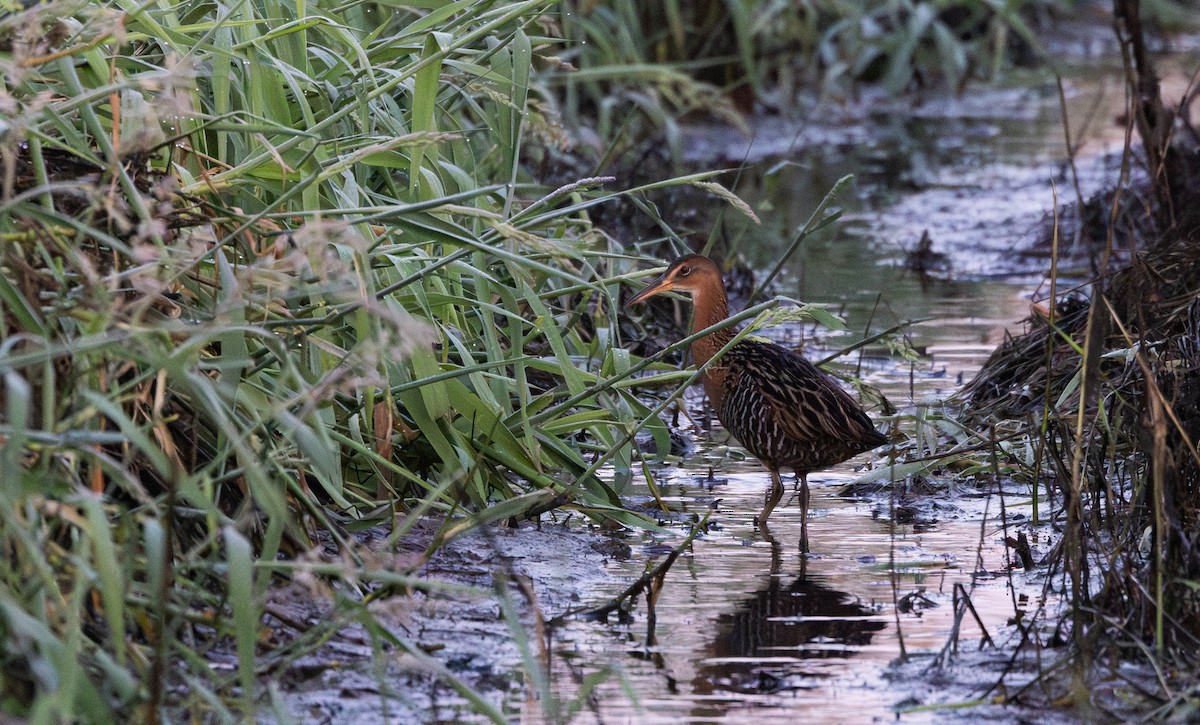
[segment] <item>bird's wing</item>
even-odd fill
[[[775,423],[784,435],[797,441],[843,440],[850,441],[861,440],[874,432],[874,426],[853,398],[828,375],[804,358],[776,344],[752,342],[753,348],[748,350],[747,370],[755,369],[757,373],[751,375],[754,391],[771,413]]]

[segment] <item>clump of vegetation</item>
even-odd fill
[[[430,550],[473,527],[565,506],[633,523],[597,469],[634,465],[633,431],[647,424],[665,442],[666,431],[623,379],[640,368],[613,341],[620,287],[638,261],[588,219],[610,179],[582,178],[558,189],[539,186],[521,162],[526,139],[557,144],[561,128],[530,82],[534,64],[554,38],[548,1],[448,4],[434,11],[314,2],[160,6],[53,2],[0,17],[3,124],[0,128],[0,312],[4,341],[0,349],[0,498],[3,710],[38,721],[112,722],[132,712],[256,710],[263,666],[256,654],[264,590],[274,576],[296,570],[281,562],[322,544],[351,602],[384,596],[422,560],[397,572],[366,564],[352,531],[385,523],[395,544],[423,514],[442,522]],[[206,651],[235,651],[237,667],[227,674],[206,665]]]
[[[999,448],[1000,459],[1031,480],[1033,498],[1044,521],[1053,522],[1063,539],[1043,561],[1052,577],[1065,576],[1072,615],[1044,642],[1030,628],[1022,642],[1032,647],[1070,643],[1073,679],[1065,683],[1066,695],[1086,711],[1100,705],[1088,695],[1097,680],[1112,677],[1105,661],[1152,663],[1159,677],[1136,686],[1143,693],[1123,706],[1141,711],[1158,708],[1167,716],[1187,706],[1187,688],[1194,684],[1196,642],[1200,634],[1200,551],[1194,529],[1200,510],[1200,460],[1195,443],[1200,439],[1200,308],[1195,301],[1200,289],[1200,255],[1194,242],[1173,244],[1138,254],[1130,266],[1094,283],[1090,296],[1067,296],[1046,314],[1038,313],[1027,322],[1027,332],[1005,341],[961,394],[967,412],[960,425],[1024,443]]]

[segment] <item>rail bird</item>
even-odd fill
[[[862,408],[834,379],[800,355],[775,343],[746,340],[737,342],[714,361],[710,362],[735,336],[735,331],[729,326],[696,339],[690,347],[697,367],[706,366],[701,373],[702,384],[723,427],[771,472],[771,487],[759,520],[762,526],[784,494],[780,469],[793,469],[800,478],[802,515],[801,550],[808,551],[807,520],[809,497],[807,475],[884,444],[887,438],[877,430]],[[689,255],[676,259],[662,276],[627,302],[627,307],[671,290],[690,293],[694,308],[692,334],[719,323],[728,317],[727,293],[718,266],[705,256]]]

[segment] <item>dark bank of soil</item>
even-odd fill
[[[504,712],[516,712],[526,696],[520,675],[523,654],[514,637],[513,626],[530,633],[551,616],[582,607],[595,592],[613,587],[614,577],[604,564],[614,556],[629,556],[619,536],[603,535],[585,525],[547,523],[539,527],[529,522],[515,528],[502,527],[471,533],[440,549],[417,573],[427,591],[409,594],[400,591],[368,606],[374,616],[398,638],[410,643],[416,653],[383,641],[357,623],[353,611],[357,604],[338,603],[327,587],[314,577],[297,576],[291,585],[271,591],[267,613],[279,645],[335,622],[327,642],[311,654],[303,656],[274,675],[292,716],[304,723],[460,722],[481,719],[470,702],[446,683],[443,673],[449,672]],[[366,543],[364,552],[378,568],[406,569],[417,563],[436,526],[426,521],[405,538],[398,553],[375,552],[383,538]],[[497,586],[506,591],[518,621],[506,619],[496,595]]]

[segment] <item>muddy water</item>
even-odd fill
[[[756,461],[731,461],[719,435],[676,467],[653,472],[675,520],[709,515],[709,527],[666,576],[653,611],[643,596],[626,622],[569,622],[555,633],[556,668],[566,681],[606,665],[619,673],[596,690],[578,720],[611,723],[926,722],[947,718],[953,709],[933,709],[992,695],[1009,656],[981,643],[1012,644],[1014,616],[1029,616],[1043,598],[1042,585],[1012,566],[1003,538],[1031,517],[1030,492],[939,481],[935,500],[918,492],[846,498],[838,492],[873,462],[869,455],[809,477],[814,496],[810,521],[811,555],[798,552],[800,521],[794,497],[774,511],[768,532],[754,522],[770,479]],[[812,302],[826,302],[845,314],[850,329],[843,335],[819,335],[821,349],[834,348],[901,321],[926,318],[906,331],[921,361],[901,364],[876,346],[851,362],[900,409],[905,431],[974,373],[1005,333],[1025,317],[1043,282],[1045,259],[1016,253],[1049,224],[1055,196],[1074,198],[1076,178],[1059,158],[1064,145],[1056,86],[1045,84],[1035,88],[974,95],[902,115],[890,109],[865,125],[763,123],[753,138],[739,140],[702,128],[693,140],[697,155],[724,149],[729,158],[762,163],[740,181],[739,190],[765,216],[762,227],[729,225],[742,254],[764,270],[779,258],[796,228],[838,177],[851,172],[859,179],[838,232],[808,240],[779,277],[779,293]],[[1110,125],[1121,100],[1119,83],[1094,67],[1066,82],[1073,121],[1094,119],[1075,134],[1086,150],[1077,158],[1078,183],[1083,196],[1114,179],[1113,162],[1099,155],[1121,141]],[[956,674],[956,687],[934,686],[928,666],[948,642],[956,618],[955,591],[968,593],[981,622],[964,615],[957,642],[972,672]],[[634,535],[631,558],[606,564],[620,585],[634,581],[672,546],[672,538]],[[940,280],[905,271],[903,260],[925,232],[941,257]],[[1034,528],[1035,549],[1047,549],[1055,534]],[[796,148],[790,139],[800,132],[821,142]],[[644,481],[629,496],[651,503]],[[784,337],[810,337],[813,332],[791,330]],[[1021,685],[1020,675],[1009,675],[1005,686]]]

